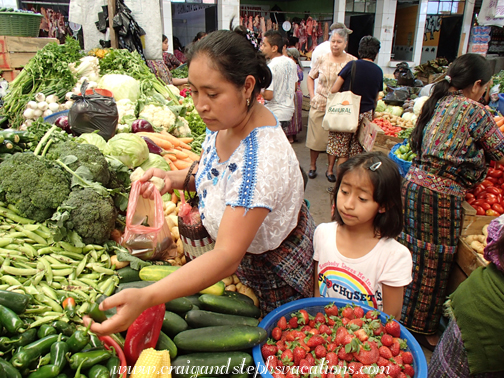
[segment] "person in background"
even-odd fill
[[[175,55],[169,52],[168,51],[169,44],[168,42],[168,38],[164,35],[162,35],[163,60],[170,71],[178,67],[182,64],[175,56]]]
[[[295,48],[288,48],[286,52],[288,57],[289,57],[296,63],[298,80],[296,84],[296,88],[294,100],[294,113],[290,125],[286,134],[290,143],[298,142],[297,141],[296,135],[302,131],[302,110],[303,94],[301,88],[301,83],[303,79],[303,70],[300,65],[300,60],[299,62],[300,55],[299,51]]]
[[[464,280],[450,296],[446,304],[447,312],[450,317],[450,321],[439,342],[430,360],[428,374],[429,378],[491,378],[504,377],[504,342],[502,336],[504,332],[504,327],[502,321],[504,317],[504,215],[492,220],[488,228],[487,245],[484,250],[484,258],[489,262],[488,266],[476,268],[465,281]]]
[[[260,49],[269,61],[268,66],[272,74],[272,80],[270,85],[264,91],[263,96],[266,101],[265,105],[276,117],[279,121],[282,128],[287,136],[294,110],[294,104],[295,86],[298,80],[296,64],[289,58],[283,55],[284,39],[279,31],[269,30],[264,34],[264,38]]]
[[[328,139],[328,132],[322,128],[322,122],[325,114],[327,98],[333,85],[336,81],[339,73],[347,63],[357,59],[353,56],[345,52],[348,40],[349,30],[345,27],[332,30],[330,40],[331,52],[327,54],[319,56],[312,66],[307,81],[307,85],[311,101],[311,105],[309,115],[306,145],[310,150],[310,169],[308,175],[310,179],[314,179],[317,175],[317,160],[320,153],[326,151]],[[336,182],[336,178],[333,173],[333,169],[336,157],[332,155],[328,155],[329,165],[326,173],[326,177],[329,182]],[[314,90],[314,79],[318,79],[317,91]]]
[[[192,260],[165,278],[142,289],[126,289],[100,303],[101,310],[117,307],[117,313],[101,324],[93,323],[90,330],[99,334],[109,334],[124,330],[147,308],[181,297],[193,294],[236,272],[242,283],[252,288],[258,296],[263,316],[285,303],[313,295],[313,252],[312,241],[315,224],[305,204],[302,175],[296,155],[273,114],[256,100],[261,89],[270,86],[271,74],[264,56],[251,42],[241,27],[235,30],[217,30],[196,44],[188,57],[189,75],[195,107],[209,130],[203,145],[203,151],[195,177],[190,174],[189,189],[198,193],[201,221],[215,242],[215,248]],[[183,188],[188,170],[168,171],[152,168],[142,177],[144,198],[150,198],[155,187],[148,181],[154,176],[164,179],[165,185],[160,194]],[[90,319],[85,317],[85,324],[89,325]]]
[[[476,54],[465,54],[455,59],[449,68],[444,79],[436,83],[429,98],[424,105],[410,139],[410,147],[416,155],[402,185],[402,195],[404,219],[404,228],[397,240],[411,251],[413,258],[413,280],[405,292],[401,321],[424,347],[432,350],[439,340],[437,333],[448,281],[462,226],[462,203],[467,192],[486,177],[488,159],[504,164],[504,136],[499,130],[490,112],[478,101],[484,93],[492,76],[490,65],[484,57]]]
[[[206,34],[208,33],[201,31],[197,33],[192,42],[195,43],[197,42],[206,36],[208,35]]]
[[[337,167],[351,157],[361,153],[364,151],[358,140],[358,129],[363,126],[364,118],[372,122],[378,96],[378,94],[383,88],[383,73],[380,67],[374,63],[374,61],[380,49],[380,41],[374,37],[370,36],[366,36],[360,39],[358,53],[360,59],[355,62],[347,65],[341,70],[335,83],[331,90],[332,93],[350,90],[350,83],[354,94],[361,96],[359,112],[359,125],[357,131],[354,133],[335,132],[329,131],[327,150],[328,156],[334,156],[337,160]],[[353,63],[355,65],[355,74],[354,81],[351,80],[351,72]]]
[[[315,298],[320,296],[344,299],[372,307],[400,319],[405,286],[411,282],[412,259],[409,250],[395,240],[402,230],[401,177],[395,163],[381,152],[372,152],[355,156],[341,165],[333,195],[332,222],[319,224],[314,233],[315,289]]]
[[[173,36],[174,52],[174,54],[176,57],[182,64],[186,62],[186,58],[183,52],[183,47],[178,38],[179,37]]]

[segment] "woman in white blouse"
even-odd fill
[[[257,49],[258,45],[244,29],[233,31],[215,31],[199,42],[189,56],[189,81],[196,108],[209,130],[196,176],[191,178],[189,187],[198,192],[200,214],[204,226],[215,241],[215,248],[191,261],[164,279],[146,288],[125,290],[105,300],[99,308],[106,309],[118,307],[117,315],[101,324],[92,324],[92,331],[103,334],[124,330],[147,308],[176,298],[193,294],[236,272],[243,283],[253,288],[258,296],[264,315],[284,303],[311,295],[310,290],[313,286],[313,254],[312,239],[315,225],[304,202],[303,181],[297,158],[278,121],[270,111],[256,101],[259,91],[270,84],[271,76],[264,55]],[[144,176],[144,197],[151,196],[152,186],[147,181],[153,176],[163,178],[166,184],[162,193],[182,188],[187,171],[166,172],[159,169],[151,169]]]

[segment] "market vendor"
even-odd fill
[[[489,111],[478,101],[486,90],[492,74],[489,64],[485,58],[475,54],[466,54],[459,57],[450,65],[446,77],[433,87],[432,94],[423,107],[410,141],[411,148],[417,154],[402,186],[404,217],[404,229],[398,240],[411,250],[413,257],[413,282],[406,288],[401,321],[416,337],[421,344],[430,349],[434,347],[437,341],[436,335],[441,315],[448,280],[461,231],[462,205],[466,192],[485,178],[488,159],[504,163],[504,135],[500,132]]]
[[[259,299],[263,315],[286,303],[312,295],[313,281],[313,252],[312,241],[315,224],[304,201],[303,180],[296,155],[273,114],[256,100],[261,89],[269,86],[272,77],[264,56],[257,48],[258,44],[249,40],[243,29],[233,31],[223,30],[214,32],[198,42],[188,56],[189,80],[196,109],[209,129],[196,176],[190,176],[189,188],[197,191],[200,200],[199,209],[203,224],[215,242],[214,249],[199,256],[162,280],[145,288],[124,290],[101,303],[100,309],[118,308],[117,314],[103,323],[92,325],[91,330],[101,335],[125,330],[146,308],[197,292],[236,272],[242,283],[254,289]],[[153,186],[148,181],[153,175],[164,179],[165,183],[162,193],[182,188],[188,171],[166,171],[151,168],[142,178],[144,182],[143,197],[151,197]]]

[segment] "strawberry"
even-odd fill
[[[344,338],[343,343],[341,344],[346,345],[352,342],[352,339],[354,339],[354,336],[349,334],[347,334]]]
[[[337,323],[331,318],[329,318],[327,322],[327,325],[332,327],[333,326]]]
[[[294,330],[296,331],[292,331],[292,335],[294,336],[295,340],[303,340],[306,336],[304,332],[298,331]]]
[[[319,327],[319,331],[321,334],[325,334],[330,335],[332,334],[332,329],[328,326],[325,324],[321,324]]]
[[[362,327],[364,322],[362,319],[358,318],[356,319],[354,319],[350,320],[348,324],[354,324],[358,326],[358,327]]]
[[[368,319],[374,320],[378,319],[379,313],[378,311],[374,310],[370,310],[365,314],[365,318]]]
[[[288,323],[290,328],[297,328],[298,326],[298,319],[295,315],[294,317],[291,317]]]
[[[280,340],[278,341],[277,341],[276,345],[278,349],[278,350],[283,352],[286,349],[285,342],[284,340]]]
[[[400,353],[400,354],[403,360],[404,364],[412,364],[413,362],[413,357],[411,353],[412,352],[404,352],[404,351]]]
[[[338,358],[337,354],[332,351],[326,354],[326,358],[329,367],[332,366],[336,366],[338,363]]]
[[[404,372],[400,372],[398,376],[398,378],[408,378]]]
[[[412,378],[414,377],[415,373],[414,368],[409,364],[404,364],[404,369],[403,371],[404,373]]]
[[[306,358],[305,357],[306,361],[311,365],[309,366],[314,366],[315,364],[315,360],[314,356],[310,353],[307,353]]]
[[[362,342],[367,341],[369,337],[364,329],[360,329],[356,331],[355,330],[354,335]]]
[[[266,344],[263,345],[261,349],[262,355],[264,360],[267,360],[269,356],[274,356],[277,352],[278,349],[276,345],[274,345],[266,343]]]
[[[278,363],[278,358],[275,356],[270,356],[266,361],[266,363],[265,363],[267,367],[270,372],[274,370],[276,367]]]
[[[377,364],[379,367],[383,367],[388,366],[388,365],[390,362],[389,360],[382,357],[379,357],[378,362],[377,360]]]
[[[380,324],[377,328],[373,329],[373,334],[376,336],[378,336],[382,334],[383,333],[385,333],[385,328],[384,326]]]
[[[287,322],[285,316],[283,316],[278,320],[277,324],[277,328],[278,327],[282,330],[286,330],[287,328]]]
[[[322,345],[317,345],[314,350],[316,358],[320,359],[325,357],[327,353],[327,352],[326,348]]]
[[[356,318],[360,318],[364,317],[364,310],[359,306],[355,306],[353,310],[354,314]]]
[[[333,352],[337,349],[337,345],[334,343],[329,343],[326,348],[328,352]]]
[[[310,320],[308,324],[311,328],[315,328],[316,327],[316,323],[314,319]]]
[[[296,366],[299,365],[300,361],[306,357],[306,355],[307,351],[301,347],[300,346],[296,346],[293,351],[294,363]]]
[[[399,323],[393,320],[394,318],[392,315],[387,321],[386,325],[385,323],[385,328],[386,332],[390,334],[394,337],[400,337],[400,327]]]
[[[349,304],[342,309],[342,317],[346,318],[350,320],[355,318],[355,313],[354,315],[353,309]]]
[[[393,343],[394,341],[392,336],[388,334],[384,334],[381,339],[381,343],[385,346],[386,346],[390,347]]]
[[[388,371],[387,369],[385,370],[390,377],[393,378],[398,378],[399,374],[401,373],[401,369],[399,366],[392,363],[389,363],[388,367]]]
[[[349,334],[347,329],[344,327],[339,327],[336,332],[336,337],[335,341],[337,345],[342,345],[344,341],[345,337],[345,336]]]
[[[326,319],[324,315],[325,314],[323,314],[319,312],[318,312],[315,317],[315,319],[314,319],[316,323],[326,324],[324,323],[326,323]]]
[[[301,330],[303,332],[307,332],[312,328],[308,325],[306,325],[302,327]]]
[[[344,347],[343,347],[339,349],[338,353],[338,357],[340,360],[349,361],[347,362],[352,361],[353,357],[352,353],[346,353]]]
[[[285,375],[283,373],[279,372],[276,372],[276,371],[272,374],[273,378],[285,378]]]
[[[272,331],[271,334],[272,338],[277,341],[281,339],[282,335],[282,331],[279,327],[275,327]]]
[[[376,377],[373,378],[387,378],[385,374],[381,373],[374,376]]]
[[[286,341],[293,341],[295,340],[295,336],[293,332],[294,331],[290,331],[285,335]]]
[[[392,358],[392,354],[391,350],[387,347],[385,346],[383,346],[379,348],[379,352],[380,356],[388,360],[388,359]]]
[[[300,324],[308,325],[310,320],[309,317],[309,313],[308,315],[307,311],[302,309],[302,310],[299,311],[298,322]]]
[[[313,328],[309,330],[308,333],[314,335],[319,335],[320,333],[320,331],[318,329],[314,328]]]
[[[295,374],[289,369],[285,376],[285,378],[300,378]]]
[[[306,359],[302,359],[299,364],[299,374],[302,375],[308,374],[310,371],[311,366]]]
[[[349,374],[353,374],[352,377],[354,377],[354,374],[358,373],[362,367],[363,365],[363,364],[359,362],[353,361],[354,362],[350,362],[348,366],[348,370]]]
[[[348,318],[344,317],[340,319],[342,320],[341,321],[344,327],[345,326],[349,323],[350,320]]]
[[[319,335],[315,335],[308,339],[308,340],[306,344],[311,348],[315,348],[316,346],[321,345],[325,343],[325,341],[323,337]]]
[[[390,350],[391,350],[393,356],[398,356],[400,352],[400,345],[399,341],[395,340],[394,340],[393,344],[390,346]]]
[[[363,346],[360,347],[359,352],[355,353],[354,352],[354,357],[362,363],[368,365],[370,365],[376,363],[380,357],[379,352],[377,347],[374,343],[370,343],[366,341],[363,345]]]
[[[399,355],[394,357],[393,358],[393,359],[397,365],[401,366],[402,364],[403,366],[403,361],[401,356]]]
[[[352,378],[369,378],[369,375],[365,373],[361,373],[357,372],[356,374],[352,375]]]
[[[294,360],[294,356],[292,351],[290,349],[286,349],[281,355],[280,360],[285,364],[293,361]]]
[[[325,306],[324,310],[328,317],[333,316],[339,316],[338,307],[333,303],[330,304]]]

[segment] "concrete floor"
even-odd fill
[[[326,189],[335,185],[328,181],[325,175],[328,163],[326,154],[320,154],[317,161],[317,170],[318,176],[314,179],[309,179],[306,189],[305,197],[310,203],[310,211],[317,225],[321,223],[331,222],[331,196]],[[299,161],[302,168],[308,173],[310,166],[310,150],[305,146],[308,111],[303,111],[303,131],[297,135],[297,142],[293,143],[292,146],[297,155]],[[432,355],[432,352],[422,347],[428,363]]]

